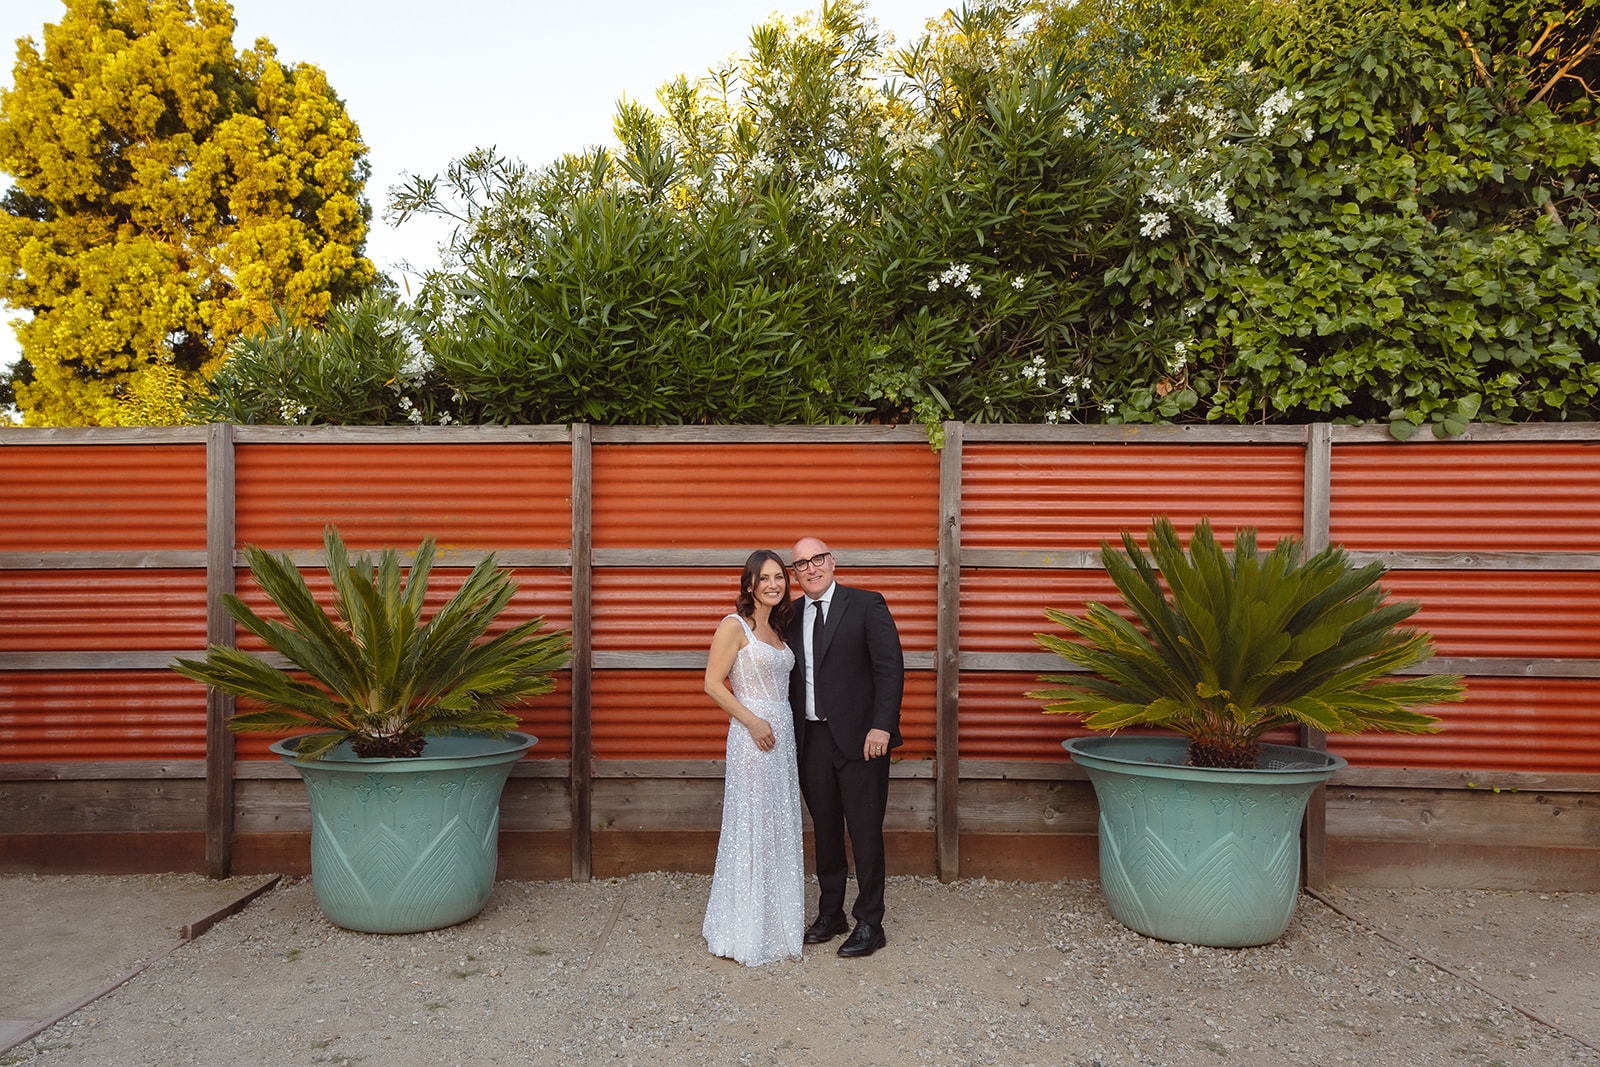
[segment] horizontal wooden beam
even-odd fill
[[[591,664],[595,670],[704,670],[707,660],[707,652],[680,650],[596,650],[592,653]],[[936,655],[933,651],[908,651],[903,654],[905,669],[916,671],[931,671],[935,669]]]
[[[1191,444],[1303,444],[1306,439],[1306,427],[1301,425],[1246,426],[1236,425],[1161,425],[1149,424],[1037,425],[970,423],[962,427],[963,443],[984,443],[988,442],[1058,444],[1099,443],[1186,445]]]
[[[959,765],[959,776],[963,780],[1005,779],[1031,781],[1078,781],[1087,780],[1087,773],[1079,766],[1064,758],[1059,761],[1029,760],[985,760],[961,759]]]
[[[1488,552],[1402,552],[1398,551],[1368,552],[1350,551],[1349,558],[1357,565],[1379,560],[1390,570],[1586,571],[1600,569],[1600,553],[1510,553]]]
[[[235,441],[239,444],[424,444],[513,443],[567,445],[569,441],[568,429],[563,425],[471,426],[288,426],[242,425],[235,428]]]
[[[960,553],[960,565],[964,568],[1066,570],[1103,569],[1099,550],[1024,550],[963,548]]]
[[[188,760],[144,761],[74,761],[0,762],[0,781],[74,781],[97,780],[184,779],[205,777],[205,759]]]
[[[1600,553],[1551,553],[1350,551],[1349,558],[1359,566],[1376,560],[1392,570],[1578,571],[1600,570]],[[975,569],[1090,570],[1104,570],[1099,550],[1042,550],[965,548],[960,553],[961,567]]]
[[[0,671],[62,671],[159,670],[168,668],[176,658],[201,659],[206,655],[204,648],[180,650],[40,652],[0,652]]]
[[[461,550],[435,550],[435,567],[448,568],[452,567],[469,568],[474,566],[492,554],[499,567],[528,567],[571,568],[571,552],[566,549],[513,549],[507,550],[465,549]],[[284,551],[269,549],[273,555],[287,555],[296,566],[302,568],[325,568],[327,563],[323,549],[295,549]],[[403,548],[398,551],[402,563],[413,563],[417,554],[415,548]],[[235,567],[246,568],[248,563],[245,551],[239,550],[234,553]],[[352,550],[351,557],[374,554],[369,549]]]
[[[720,549],[595,549],[592,553],[593,567],[701,568],[737,569],[743,566],[752,551],[748,548]],[[934,568],[937,564],[937,552],[932,549],[864,549],[842,546],[831,549],[837,564],[842,568]]]
[[[724,778],[724,760],[617,760],[595,759],[594,764],[594,778],[599,779],[627,778],[634,779]],[[932,760],[892,760],[890,768],[890,778],[932,778],[934,773]]]
[[[53,552],[0,552],[0,570],[127,570],[150,569],[205,569],[207,562],[206,549],[191,550],[67,551]],[[6,437],[7,431],[0,431],[0,438]]]
[[[1432,432],[1419,433],[1407,442],[1401,443],[1390,433],[1387,425],[1332,426],[1333,442],[1336,447],[1341,444],[1385,444],[1396,448],[1413,443],[1511,443],[1600,441],[1600,422],[1554,422],[1513,424],[1471,423],[1462,434],[1442,439],[1435,437]]]
[[[207,439],[207,426],[184,426],[180,427],[55,427],[51,428],[17,427],[0,430],[0,449],[6,446],[71,445],[188,445],[205,446]]]
[[[1497,791],[1600,793],[1600,773],[1381,767],[1348,767],[1332,778],[1332,784],[1359,788],[1438,789]],[[76,781],[204,778],[205,762],[199,759],[158,761],[68,761],[0,762],[0,781]],[[1086,780],[1083,769],[1065,758],[1058,760],[959,760],[961,780],[1010,779],[1028,781]],[[722,778],[724,773],[722,760],[596,760],[596,778]],[[236,760],[233,775],[240,780],[297,779],[296,769],[282,760]],[[526,758],[513,765],[511,775],[518,778],[566,778],[568,770],[567,760]],[[890,776],[898,778],[926,778],[934,775],[931,760],[892,762]]]
[[[1568,772],[1538,772],[1484,769],[1454,769],[1351,766],[1339,771],[1330,781],[1330,786],[1382,789],[1454,789],[1485,792],[1549,792],[1600,793],[1600,773]]]
[[[1475,657],[1439,656],[1394,673],[1406,676],[1438,674],[1458,674],[1470,677],[1516,677],[1591,678],[1600,677],[1600,660],[1583,658]],[[1043,652],[993,653],[963,652],[960,656],[961,670],[972,671],[1064,674],[1085,672],[1088,668],[1065,657]]]
[[[822,443],[827,444],[929,444],[927,430],[920,425],[804,425],[782,426],[742,425],[705,426],[629,426],[608,425],[593,427],[593,440],[596,445],[613,444],[666,444],[670,445]]]

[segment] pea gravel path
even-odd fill
[[[317,911],[308,880],[291,878],[81,1011],[0,1056],[0,1064],[97,1065],[340,1064],[393,1065],[567,1064],[1048,1065],[1123,1067],[1206,1065],[1506,1065],[1596,1064],[1600,1033],[1600,895],[1333,888],[1326,899],[1363,923],[1306,896],[1286,937],[1261,949],[1211,950],[1162,943],[1131,933],[1110,918],[1094,881],[1041,884],[890,878],[886,949],[866,960],[841,961],[828,946],[808,950],[805,960],[749,969],[707,956],[699,931],[709,878],[656,872],[589,884],[501,882],[483,915],[457,927],[418,935],[364,936],[333,927]],[[0,954],[28,937],[15,921],[0,937]],[[19,876],[0,877],[0,906],[14,898]],[[81,935],[93,941],[96,915],[85,915]],[[35,951],[29,973],[51,964]]]

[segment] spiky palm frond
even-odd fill
[[[333,732],[324,743],[298,749],[302,759],[318,758],[342,740],[374,742],[460,731],[502,734],[519,723],[508,710],[524,699],[553,691],[555,673],[570,661],[570,635],[543,629],[543,618],[530,619],[490,639],[484,636],[516,594],[517,586],[509,572],[498,569],[492,555],[479,563],[448,602],[424,623],[422,609],[436,553],[433,538],[424,540],[408,573],[402,574],[399,552],[385,547],[376,563],[364,555],[352,560],[335,526],[325,530],[326,561],[334,592],[332,617],[316,600],[292,560],[250,546],[245,552],[256,583],[284,616],[285,622],[263,618],[236,596],[223,595],[223,607],[241,625],[311,678],[308,683],[234,648],[211,646],[204,661],[178,660],[173,668],[187,677],[254,702],[262,709],[238,714],[228,722],[231,730],[280,732],[309,724]]]
[[[1437,731],[1438,718],[1409,709],[1463,697],[1460,676],[1393,677],[1395,673],[1431,658],[1434,648],[1427,635],[1399,625],[1418,610],[1416,602],[1385,604],[1381,563],[1356,567],[1341,548],[1328,548],[1302,561],[1299,543],[1285,538],[1263,555],[1251,528],[1237,532],[1231,554],[1217,545],[1208,519],[1200,520],[1186,550],[1168,517],[1158,515],[1148,533],[1148,557],[1128,530],[1121,533],[1123,552],[1103,541],[1101,559],[1137,625],[1104,605],[1092,602],[1081,617],[1046,608],[1045,615],[1077,638],[1037,633],[1039,646],[1084,666],[1089,674],[1040,676],[1050,687],[1027,694],[1046,703],[1045,712],[1079,715],[1086,727],[1105,731],[1145,725],[1174,729],[1206,748],[1254,752],[1262,735],[1277,727],[1296,723],[1335,733]]]

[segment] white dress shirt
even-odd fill
[[[831,598],[836,587],[836,582],[831,582],[828,588],[814,601],[808,597],[804,606],[805,613],[802,622],[802,634],[805,663],[805,718],[810,721],[824,721],[817,715],[814,666],[816,659],[813,647],[814,621],[819,602],[825,622],[831,609]]]

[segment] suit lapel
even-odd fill
[[[835,584],[834,592],[824,616],[824,627],[820,646],[815,651],[816,661],[820,663],[838,630],[844,614],[848,608],[849,598],[845,587]]]

